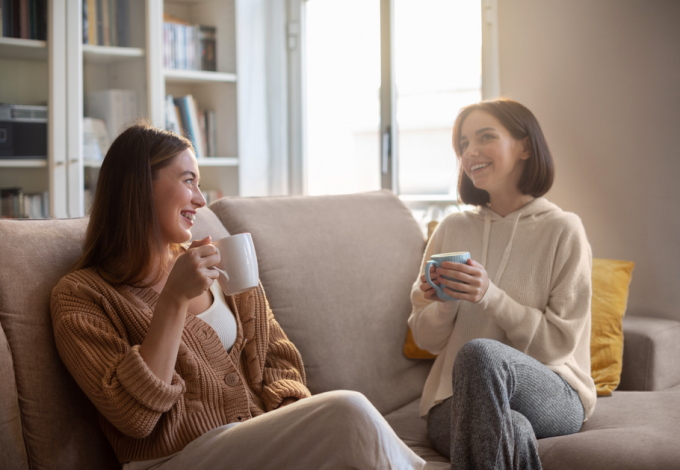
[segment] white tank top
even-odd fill
[[[214,281],[210,289],[213,295],[213,303],[206,311],[195,316],[202,320],[212,327],[220,339],[226,350],[230,351],[237,337],[237,324],[233,314],[226,303],[226,300],[222,291],[217,282]]]

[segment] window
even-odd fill
[[[391,136],[397,147],[392,153],[392,168],[396,168],[397,176],[390,188],[406,200],[435,201],[451,201],[456,199],[457,163],[451,144],[451,129],[459,108],[482,99],[482,0],[322,0],[308,0],[305,4],[305,40],[306,124],[303,137],[306,143],[306,176],[307,194],[338,194],[379,189],[381,185],[381,110],[380,106],[381,62],[388,54],[394,62],[393,84],[396,113],[396,136]],[[394,52],[380,43],[380,27],[381,3],[394,9],[392,24]]]

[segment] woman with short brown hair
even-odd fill
[[[220,255],[208,237],[188,243],[198,209],[206,205],[199,188],[200,171],[189,140],[142,123],[126,129],[113,143],[102,165],[81,259],[52,291],[51,308],[56,344],[63,362],[97,409],[103,430],[125,470],[174,469],[374,468],[419,469],[425,464],[396,436],[379,412],[359,393],[339,390],[310,397],[301,356],[282,330],[269,307],[262,285],[246,293],[226,296],[215,282]]]
[[[421,270],[411,292],[413,310],[408,322],[417,346],[438,355],[426,383],[421,402],[421,416],[428,420],[428,433],[435,448],[451,460],[451,469],[541,469],[536,439],[575,433],[595,409],[596,393],[590,374],[590,310],[592,254],[581,220],[574,214],[566,212],[543,198],[555,179],[552,157],[539,123],[529,109],[513,100],[501,99],[480,102],[462,109],[453,127],[453,145],[460,165],[459,198],[476,209],[448,215],[435,230],[427,246]],[[425,279],[424,267],[434,253],[470,252],[467,264],[445,261],[436,269],[432,265],[431,277],[445,299]]]

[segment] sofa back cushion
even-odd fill
[[[361,391],[384,414],[415,400],[421,393],[431,362],[409,360],[402,353],[411,306],[409,289],[418,274],[425,243],[423,235],[409,211],[390,191],[351,195],[310,197],[224,198],[210,205],[231,234],[250,232],[254,240],[261,280],[275,316],[288,336],[301,352],[307,375],[308,386],[313,394],[340,388]]]
[[[2,267],[0,271],[0,319],[12,352],[24,435],[31,469],[66,468],[118,468],[112,451],[98,425],[94,408],[73,380],[59,358],[54,341],[49,305],[51,290],[79,256],[87,219],[65,220],[0,220],[0,238],[4,247]]]
[[[23,470],[28,469],[28,463],[23,436],[12,356],[4,331],[0,324],[0,453],[0,468]]]
[[[117,459],[99,426],[95,408],[74,381],[60,359],[54,342],[49,303],[52,289],[73,264],[82,252],[82,243],[88,218],[64,220],[0,220],[0,238],[4,248],[0,273],[0,322],[6,334],[13,360],[24,438],[31,469],[65,468],[80,469],[120,469]],[[194,233],[201,238],[209,233],[215,238],[229,235],[214,214],[209,209],[200,209],[197,214]],[[7,356],[3,351],[0,357],[0,372],[3,372],[0,405],[5,406],[5,391],[9,378],[4,373]],[[11,431],[0,427],[0,444],[4,450],[4,440],[11,438],[4,433]],[[2,461],[1,468],[22,468],[6,465]]]

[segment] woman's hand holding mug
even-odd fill
[[[203,239],[193,241],[188,250],[177,258],[169,275],[163,291],[166,291],[181,301],[189,301],[205,292],[219,276],[219,272],[213,269],[220,261],[219,251],[212,245],[210,236]]]
[[[456,300],[466,300],[473,303],[478,303],[487,291],[489,283],[488,276],[483,266],[470,258],[468,252],[454,252],[433,255],[426,265],[426,273],[421,276],[421,284],[420,288],[424,293],[426,299],[439,301]]]

